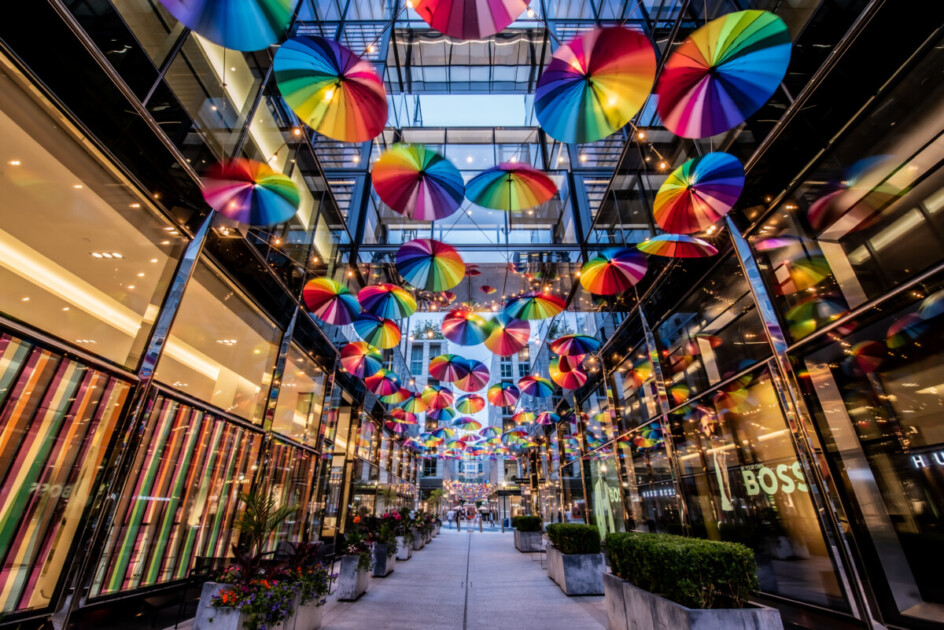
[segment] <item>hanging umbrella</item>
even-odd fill
[[[493,405],[501,407],[511,407],[515,405],[520,396],[520,391],[514,384],[506,382],[500,382],[491,386],[487,391],[487,400]]]
[[[534,107],[540,125],[551,137],[563,143],[588,143],[607,137],[625,126],[640,109],[650,93],[656,72],[656,56],[649,39],[641,32],[620,27],[609,27],[587,31],[557,49],[537,84]]]
[[[529,424],[534,422],[536,418],[536,414],[532,411],[528,409],[522,409],[514,414],[512,417],[512,421],[517,425]]]
[[[381,353],[364,341],[356,341],[345,345],[340,352],[340,360],[343,367],[346,371],[359,378],[364,378],[372,375],[382,368],[383,364],[383,359]]]
[[[638,249],[648,254],[676,258],[695,258],[712,256],[718,253],[717,249],[707,242],[697,238],[685,235],[663,234],[646,240],[636,245]]]
[[[367,285],[358,292],[358,300],[364,310],[378,317],[393,319],[403,319],[415,313],[417,306],[416,302],[410,292],[394,284]]]
[[[841,181],[830,182],[810,205],[806,213],[806,219],[815,232],[821,233],[836,225],[839,229],[841,235],[858,230],[870,224],[873,216],[892,201],[903,194],[904,190],[895,185],[891,175],[899,168],[899,161],[892,155],[874,155],[859,160],[844,170]]]
[[[585,384],[588,377],[587,373],[579,367],[579,362],[570,357],[558,357],[550,361],[548,370],[552,381],[564,389],[577,389]]]
[[[848,310],[839,303],[827,297],[812,295],[801,300],[784,314],[788,324],[788,329],[795,340],[802,338],[842,316]]]
[[[715,152],[690,159],[672,172],[661,186],[652,205],[655,221],[667,232],[679,234],[693,234],[707,229],[724,217],[737,201],[744,187],[745,175],[742,165],[735,157],[726,153]]]
[[[488,326],[486,320],[481,316],[467,309],[459,308],[451,311],[442,319],[441,328],[443,335],[449,340],[459,345],[468,346],[477,345],[484,342],[488,334]]]
[[[381,200],[396,212],[417,221],[433,221],[445,218],[457,211],[464,200],[465,188],[462,176],[456,167],[441,155],[423,145],[394,144],[375,162],[371,174],[373,186]]]
[[[463,377],[459,379],[455,382],[456,387],[461,390],[467,392],[475,392],[480,390],[485,387],[488,383],[490,376],[488,368],[481,362],[477,360],[472,359],[467,361],[467,365],[468,373]]]
[[[481,270],[475,265],[467,265],[464,276],[469,277],[473,277],[481,275]]]
[[[483,437],[488,438],[487,442],[492,443],[492,439],[497,437],[501,435],[501,429],[495,426],[487,426],[477,432]]]
[[[406,411],[401,408],[396,408],[391,410],[390,414],[396,422],[403,424],[408,424],[413,425],[417,424],[417,415]]]
[[[689,399],[690,387],[684,383],[679,383],[674,385],[673,385],[666,390],[669,398],[676,406],[684,403]]]
[[[444,354],[435,357],[430,360],[428,367],[428,371],[430,375],[438,380],[446,382],[453,382],[468,375],[469,371],[469,363],[462,357],[455,354]]]
[[[761,252],[765,252],[790,246],[801,245],[807,242],[804,238],[798,236],[786,234],[775,236],[762,238],[757,240],[754,244],[756,251]]]
[[[454,395],[450,390],[444,387],[439,387],[428,385],[424,389],[421,395],[422,401],[431,409],[440,409],[451,406],[454,400]]]
[[[225,217],[246,225],[259,226],[272,226],[289,220],[295,215],[301,199],[297,185],[288,177],[264,163],[240,158],[216,164],[208,168],[201,179],[203,185],[202,194],[208,205]]]
[[[399,392],[400,388],[400,381],[398,376],[393,372],[382,367],[381,369],[364,379],[365,385],[369,391],[379,396],[388,396]]]
[[[282,44],[275,53],[273,67],[276,83],[286,102],[303,122],[321,134],[342,142],[362,142],[373,139],[383,130],[388,118],[387,95],[382,81],[372,64],[337,42],[318,37],[293,37]]]
[[[359,337],[374,347],[382,349],[389,349],[397,346],[401,339],[401,332],[397,324],[393,320],[380,317],[367,313],[362,313],[353,322],[354,328]]]
[[[475,394],[466,394],[456,399],[455,406],[458,411],[465,414],[474,414],[482,411],[485,407],[486,401],[482,396]]]
[[[868,340],[854,344],[849,350],[850,371],[856,374],[868,374],[876,371],[884,362],[888,355],[888,352],[884,344],[874,341]]]
[[[426,411],[426,418],[439,422],[452,420],[456,416],[456,412],[451,407],[445,407],[441,408],[431,408]]]
[[[165,8],[186,27],[222,47],[245,52],[262,50],[276,43],[282,38],[292,19],[295,5],[295,0],[160,0]]]
[[[501,440],[504,445],[513,444],[527,438],[527,432],[522,429],[514,429],[506,432],[501,435]]]
[[[527,346],[530,335],[530,326],[529,322],[515,319],[504,313],[497,313],[488,323],[488,336],[484,342],[486,347],[493,353],[500,356],[509,356],[518,352]]]
[[[552,317],[562,312],[567,304],[563,299],[546,291],[528,291],[519,296],[509,300],[503,312],[513,318],[523,320],[538,320]]]
[[[416,0],[414,4],[415,11],[429,25],[441,33],[460,40],[485,39],[503,30],[518,18],[528,7],[529,2],[525,0]]]
[[[455,434],[455,430],[447,427],[443,427],[435,430],[431,432],[431,436],[438,439],[444,439],[453,437]]]
[[[583,265],[579,275],[581,285],[589,292],[599,295],[612,295],[626,291],[639,282],[644,276],[647,270],[647,257],[636,251],[620,248],[610,248],[600,252]]]
[[[425,402],[423,402],[419,395],[411,392],[411,396],[400,405],[400,408],[408,412],[416,414],[425,412],[427,410],[427,406]]]
[[[788,277],[775,287],[779,293],[783,295],[796,293],[813,287],[832,275],[832,271],[824,256],[810,256],[803,254],[783,263]]]
[[[638,434],[633,440],[633,444],[640,450],[654,449],[662,445],[664,441],[663,433],[658,422],[654,422],[641,428]]]
[[[550,345],[551,351],[561,356],[576,357],[580,357],[597,351],[601,346],[601,342],[593,336],[581,334],[565,335],[553,341]]]
[[[779,17],[767,11],[749,10],[731,13],[710,22],[692,33],[671,53],[661,73],[655,89],[659,116],[666,128],[676,135],[688,138],[702,138],[717,135],[735,127],[761,108],[774,93],[784,76],[790,59],[792,45],[787,27]]]
[[[521,393],[536,397],[548,397],[552,395],[554,389],[553,385],[549,380],[539,376],[530,375],[520,378],[517,384]]]
[[[918,309],[918,314],[922,320],[931,320],[944,314],[944,289],[926,297],[922,302]]]
[[[385,428],[393,433],[398,434],[402,434],[409,430],[409,425],[401,423],[391,421],[387,421],[383,423]]]
[[[556,425],[561,419],[560,415],[553,412],[546,411],[538,413],[535,419],[535,422],[540,425]]]
[[[913,342],[921,337],[928,330],[928,324],[922,319],[918,313],[910,313],[895,321],[888,329],[886,336],[886,346],[890,349],[896,349],[901,348]]]
[[[557,192],[557,188],[553,181],[544,173],[526,164],[514,162],[515,163],[503,163],[479,173],[466,186],[466,196],[474,204],[491,209],[507,211],[522,211],[536,207],[550,200]]]
[[[466,431],[477,431],[482,428],[481,422],[469,417],[460,417],[452,422],[452,426],[459,428]]]
[[[494,287],[489,285],[483,285],[478,289],[482,292],[487,295],[495,294],[498,290]]]
[[[459,284],[463,277],[465,267],[462,258],[454,248],[444,243],[431,239],[415,239],[401,245],[396,254],[396,266],[398,271],[408,283],[420,290],[433,291],[445,291]]]
[[[382,402],[389,404],[398,404],[407,400],[412,396],[412,392],[406,388],[400,387],[397,392],[387,395],[379,395],[378,399]]]
[[[308,309],[316,316],[328,324],[341,325],[350,324],[361,312],[361,307],[357,299],[348,288],[329,278],[316,278],[309,281],[303,289],[303,299]]]

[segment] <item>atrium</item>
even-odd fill
[[[9,5],[0,32],[0,628],[295,630],[355,628],[671,629],[702,628],[944,629],[944,124],[944,2],[842,0],[30,0]]]

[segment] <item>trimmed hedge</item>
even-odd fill
[[[605,545],[608,564],[615,575],[641,588],[665,597],[689,608],[740,608],[744,606],[752,590],[757,588],[755,555],[747,546],[738,543],[722,542],[663,534],[630,532],[609,534],[606,538]]]
[[[548,525],[546,529],[549,538],[552,543],[562,554],[593,554],[601,552],[601,538],[596,525],[557,523]]]
[[[523,515],[514,517],[511,520],[512,527],[522,532],[540,532],[542,528],[542,521],[540,517],[535,515]]]

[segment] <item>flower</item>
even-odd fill
[[[398,513],[394,513],[393,516],[394,519],[398,521],[402,519],[401,515]]]
[[[361,519],[360,516],[355,516],[353,519],[353,523],[358,524],[356,523],[360,523]]]

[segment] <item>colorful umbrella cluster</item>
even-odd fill
[[[466,186],[466,195],[474,204],[491,209],[507,211],[520,211],[534,208],[552,199],[557,192],[557,186],[545,173],[523,163],[511,162],[499,164],[476,175]]]
[[[297,186],[289,177],[272,169],[268,164],[247,159],[236,159],[211,166],[202,177],[202,194],[207,203],[215,210],[224,216],[243,224],[255,226],[270,226],[285,222],[295,215],[300,202],[300,194]]]
[[[428,367],[429,375],[438,380],[446,382],[454,382],[468,375],[469,371],[469,362],[464,358],[455,354],[445,354],[434,357],[430,361]]]
[[[262,50],[279,41],[289,26],[296,3],[292,0],[160,0],[168,12],[188,28],[222,47],[246,52]]]
[[[626,291],[639,282],[644,276],[648,267],[647,257],[637,251],[621,248],[610,248],[600,252],[583,265],[580,274],[580,283],[589,292],[598,295],[612,295]]]
[[[665,231],[678,234],[691,234],[705,230],[719,221],[736,203],[744,186],[745,174],[741,163],[733,156],[726,153],[715,152],[690,159],[672,172],[660,188],[654,201],[653,212],[655,220]]]
[[[396,267],[401,276],[410,284],[420,290],[440,292],[453,288],[462,281],[465,270],[465,264],[455,248],[433,239],[415,239],[402,244],[396,254]]]
[[[461,206],[465,193],[465,187],[462,176],[456,167],[440,154],[422,145],[395,144],[383,153],[374,165],[371,174],[373,185],[381,200],[396,212],[418,221],[432,221],[442,219],[454,213]]]

